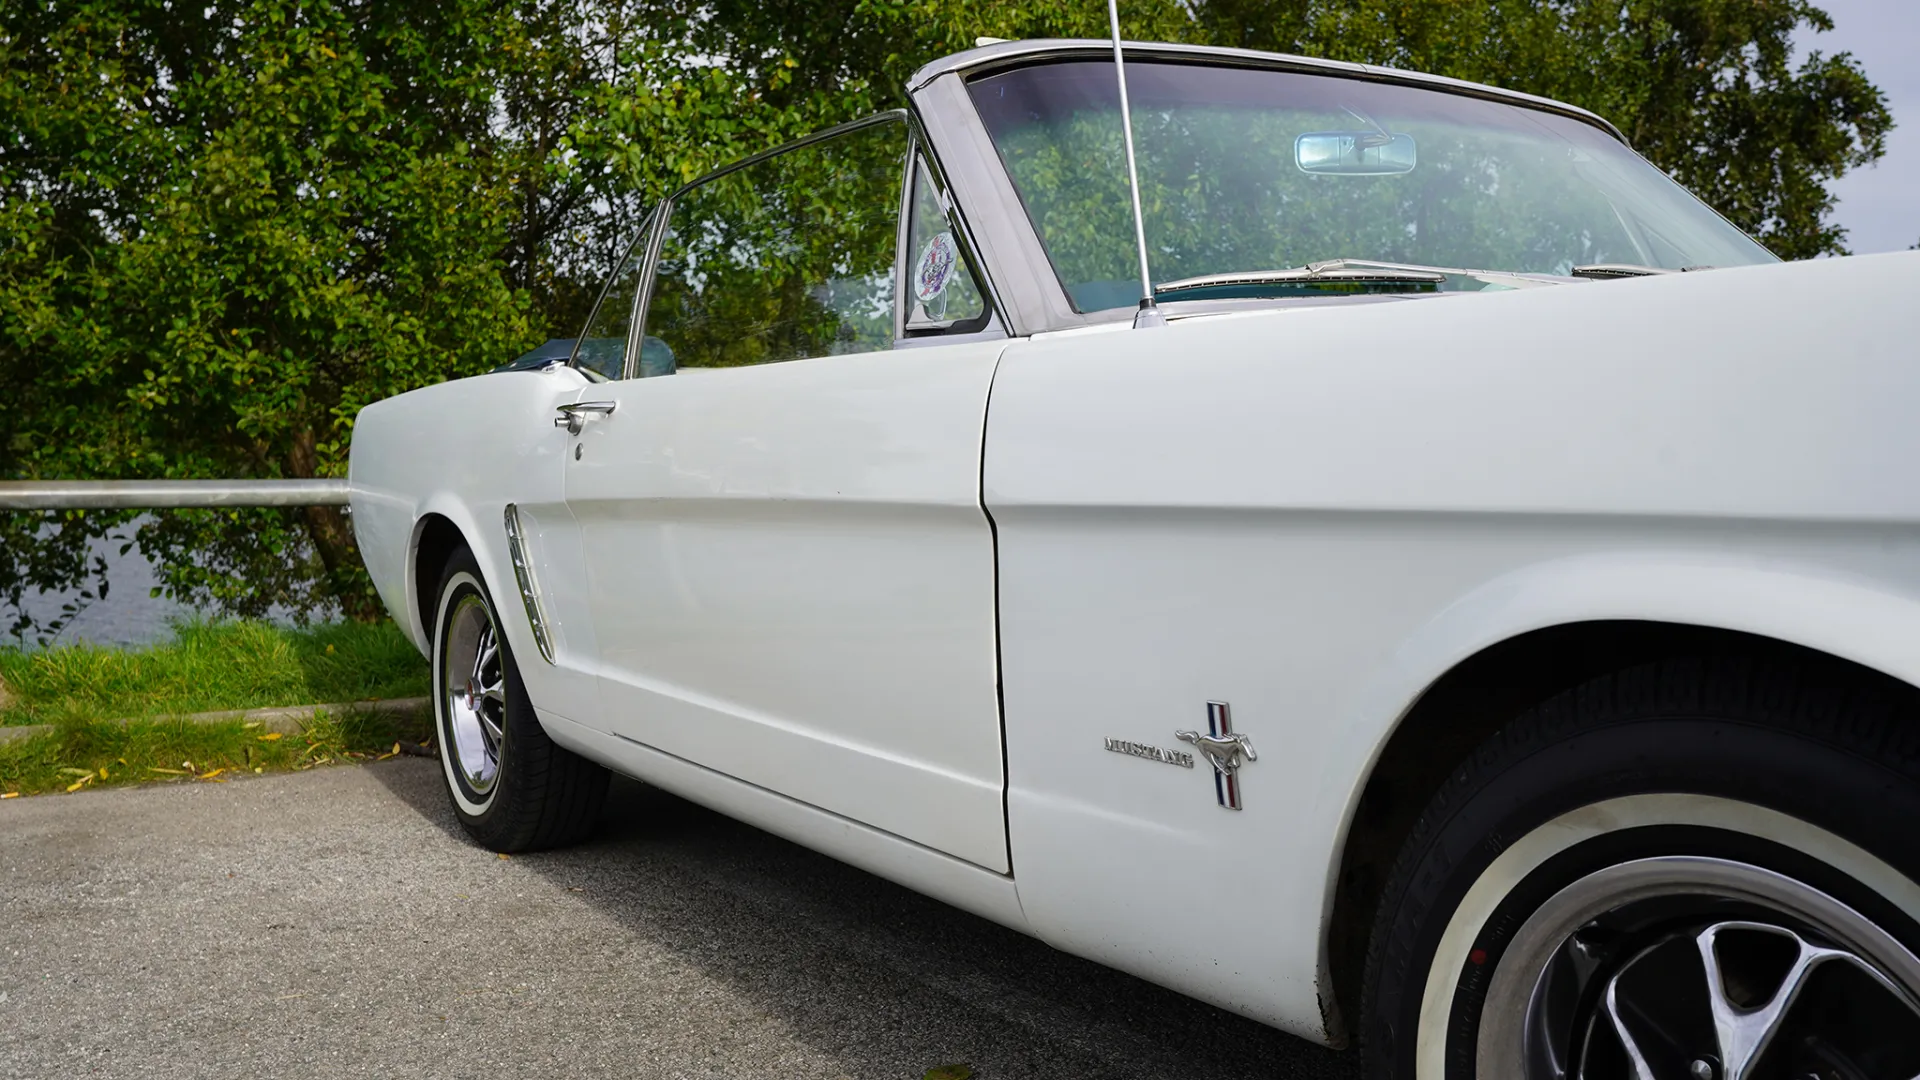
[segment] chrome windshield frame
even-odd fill
[[[1142,60],[1177,59],[1190,62],[1329,75],[1445,91],[1557,113],[1589,123],[1625,145],[1630,145],[1623,131],[1596,113],[1558,101],[1507,89],[1401,69],[1254,50],[1208,46],[1129,41],[1123,47],[1130,63],[1136,55]],[[922,67],[907,83],[910,96],[947,74],[965,78],[1035,63],[1067,59],[1105,60],[1112,56],[1112,43],[1104,39],[1040,39],[997,43],[953,54]]]

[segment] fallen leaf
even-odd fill
[[[83,769],[68,767],[62,767],[59,772],[67,775],[85,777],[91,777],[92,773],[92,769]]]
[[[199,779],[204,780],[210,780],[229,770],[225,768],[217,768],[199,775]]]
[[[284,737],[282,732],[270,732],[265,734],[258,736],[259,741],[266,741],[270,742],[279,740]]]
[[[330,644],[326,646],[325,652],[330,655],[335,653],[335,649],[334,645]],[[331,53],[329,53],[330,57]]]
[[[248,722],[243,724],[243,730],[250,730],[261,726],[261,722],[256,721],[254,722]]]
[[[512,857],[506,853],[499,853],[496,857],[500,860],[508,860]]]
[[[99,779],[109,779],[109,772],[103,767],[98,770]]]
[[[189,775],[182,770],[173,769],[158,767],[148,767],[150,771],[173,775]]]
[[[69,794],[77,791],[95,778],[90,773],[69,786],[65,789]]]
[[[969,1080],[974,1074],[973,1068],[968,1064],[961,1063],[938,1066],[928,1070],[924,1075],[923,1080]]]
[[[395,742],[390,751],[379,756],[374,760],[386,760],[401,754],[401,743]]]

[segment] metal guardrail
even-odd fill
[[[87,509],[149,509],[347,505],[350,493],[349,482],[343,479],[319,479],[311,480],[142,480],[120,481],[32,481],[0,482],[0,511]]]

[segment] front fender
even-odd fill
[[[1403,641],[1372,686],[1359,699],[1356,719],[1392,717],[1392,724],[1357,722],[1339,726],[1349,737],[1333,750],[1342,773],[1355,779],[1344,793],[1329,787],[1327,797],[1344,799],[1338,810],[1340,828],[1329,849],[1322,909],[1323,947],[1320,980],[1326,1000],[1333,1000],[1326,930],[1330,928],[1347,836],[1373,769],[1413,708],[1447,674],[1485,650],[1528,633],[1576,624],[1619,620],[1663,623],[1739,632],[1789,643],[1853,662],[1920,687],[1920,596],[1911,580],[1891,582],[1811,562],[1720,556],[1691,552],[1589,553],[1539,562],[1489,580],[1445,608]]]

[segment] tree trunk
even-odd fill
[[[376,621],[384,616],[384,611],[370,590],[354,587],[361,582],[360,560],[354,536],[343,508],[335,506],[309,506],[302,509],[306,532],[324,568],[329,592],[341,605],[344,614],[358,622]],[[295,432],[288,460],[289,471],[295,478],[310,479],[317,476],[314,436],[310,428],[301,428]]]

